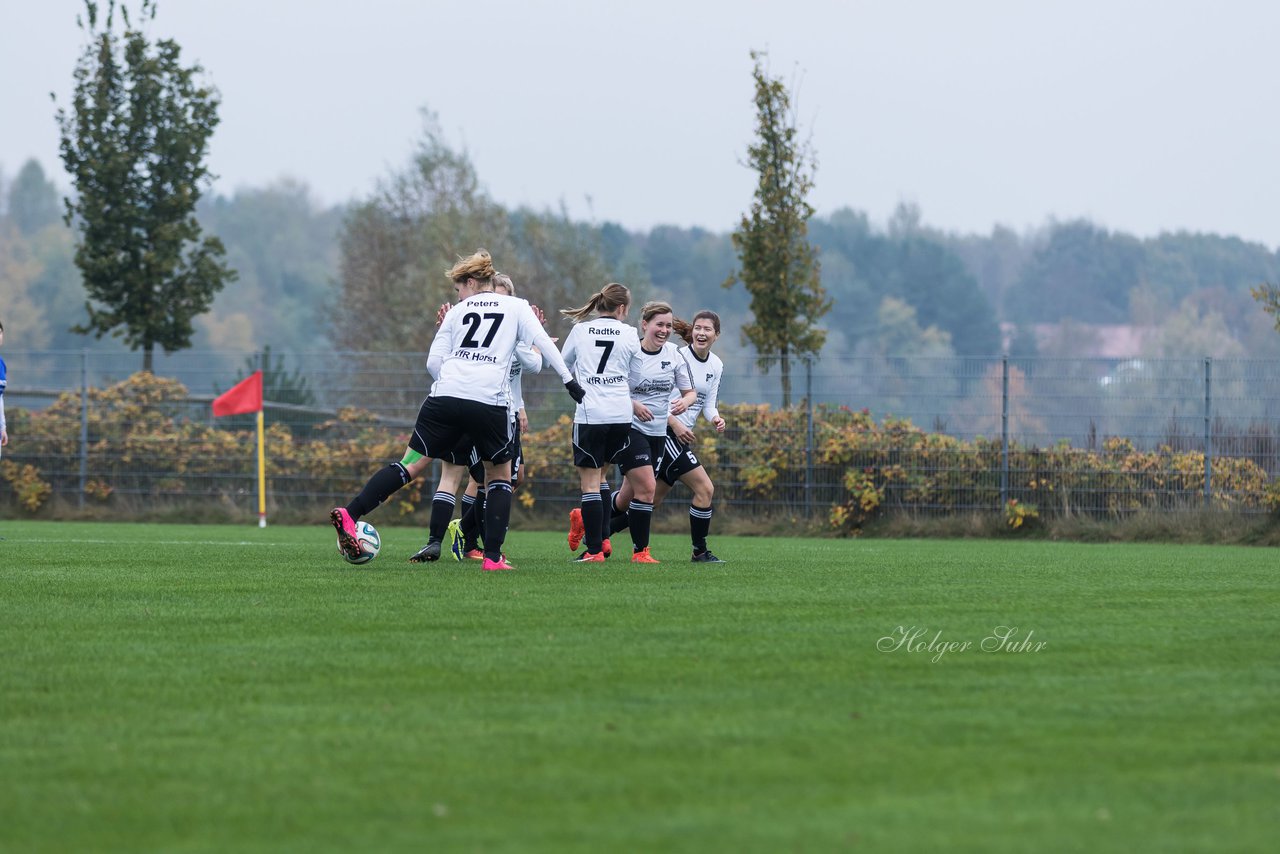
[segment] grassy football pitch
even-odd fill
[[[335,554],[332,529],[2,522],[0,532],[0,851],[1087,851],[1272,850],[1280,830],[1280,577],[1275,550],[1225,547],[1066,544],[1037,541],[852,541],[713,537],[726,566],[690,565],[686,537],[655,537],[659,566],[634,567],[616,556],[602,567],[570,565],[562,533],[512,533],[507,551],[517,573],[481,573],[476,562],[408,565],[422,533],[382,526],[383,553],[365,568],[349,567]]]

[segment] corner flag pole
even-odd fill
[[[265,448],[263,385],[263,370],[258,370],[213,400],[212,407],[214,417],[256,413],[258,448],[258,492],[259,528],[266,528]]]
[[[265,473],[264,411],[261,407],[257,413],[258,463],[257,471],[258,475],[259,528],[266,528],[266,496]]]

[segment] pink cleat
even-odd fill
[[[346,509],[341,507],[331,510],[330,517],[331,522],[337,532],[338,547],[349,560],[358,560],[361,556],[361,549],[357,540],[355,523]]]
[[[485,558],[481,568],[486,571],[494,571],[513,570],[517,569],[506,561],[505,555],[503,555],[496,561]]]

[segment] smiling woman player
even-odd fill
[[[720,334],[720,318],[714,311],[702,310],[695,315],[690,323],[676,320],[674,330],[689,344],[678,351],[689,369],[696,393],[696,400],[684,412],[671,415],[667,420],[668,427],[661,467],[656,473],[655,507],[660,504],[677,481],[685,483],[693,493],[689,511],[692,546],[692,563],[725,563],[708,549],[707,540],[712,516],[713,482],[690,447],[698,440],[694,430],[699,413],[721,433],[727,425],[716,408],[724,363],[710,350]]]
[[[668,427],[668,415],[682,414],[696,399],[687,363],[669,339],[675,323],[672,307],[667,302],[646,302],[641,311],[641,350],[631,362],[629,381],[633,415],[629,444],[619,464],[625,479],[612,503],[611,533],[630,527],[634,548],[633,563],[658,563],[649,552],[651,522],[656,490],[655,472],[662,467]]]
[[[574,401],[581,401],[584,394],[527,301],[493,291],[494,268],[489,253],[482,248],[447,271],[460,301],[445,317],[430,348],[426,367],[435,380],[421,407],[403,459],[376,472],[349,505],[331,510],[330,517],[344,553],[356,555],[355,522],[423,471],[432,459],[450,452],[468,434],[483,462],[487,486],[483,570],[513,570],[501,554],[511,507],[511,462],[514,450],[509,404],[511,400],[509,376],[512,357],[519,342],[537,346],[549,366],[559,374]]]

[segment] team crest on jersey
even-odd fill
[[[706,380],[707,382],[711,382],[714,378],[715,374],[710,372],[706,374]]]
[[[665,360],[661,362],[661,369],[665,370],[673,363]]]

